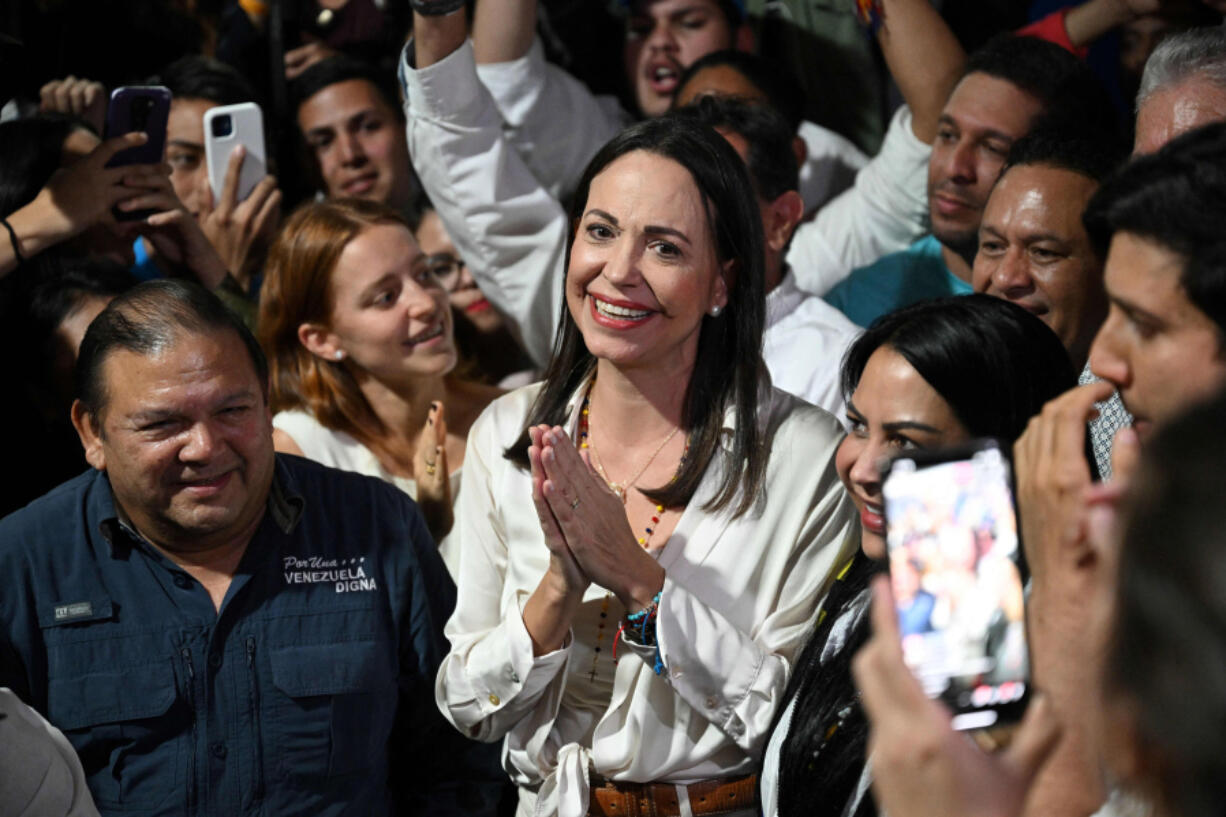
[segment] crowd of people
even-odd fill
[[[875,0],[621,0],[607,5],[546,0],[145,0],[119,28],[163,27],[159,47],[96,60],[55,5],[17,3],[0,46],[0,61],[24,65],[0,89],[0,309],[16,365],[6,420],[29,438],[0,523],[0,815],[320,815],[1002,817],[1210,817],[1226,795],[1226,586],[1226,1],[1090,0],[1072,5]],[[948,450],[990,437],[1012,459],[1013,486],[970,503],[950,486],[931,507],[887,502],[889,458]],[[970,732],[916,672],[903,646],[947,650],[1007,681],[1007,703],[1033,691],[1021,722]],[[256,102],[263,144],[220,150],[215,116]],[[164,128],[118,128],[115,98],[169,92]]]

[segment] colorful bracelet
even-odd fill
[[[628,623],[632,629],[638,628],[637,643],[654,648],[653,672],[658,675],[662,675],[664,668],[658,645],[655,625],[658,615],[660,593],[656,592],[649,606],[638,612],[628,614],[620,625],[614,639],[613,646],[613,658],[616,662],[618,643],[626,629]]]
[[[881,0],[855,0],[855,7],[856,15],[862,26],[872,35],[876,35],[884,23],[885,16]]]

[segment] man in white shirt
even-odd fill
[[[774,385],[840,416],[845,402],[839,385],[842,355],[861,330],[818,297],[800,292],[784,257],[793,232],[803,216],[803,204],[798,189],[798,170],[794,155],[789,149],[792,131],[784,120],[770,108],[725,97],[707,96],[678,111],[718,130],[746,162],[762,216],[765,240],[765,267],[767,299],[767,319],[763,342],[763,355]]]

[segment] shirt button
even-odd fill
[[[490,702],[493,706],[498,706],[500,703],[500,698],[495,694],[491,693],[488,698]]]
[[[226,746],[222,743],[218,742],[211,745],[211,752],[214,757],[218,759],[224,759],[227,754]]]
[[[189,576],[181,573],[175,573],[173,580],[175,585],[182,589],[187,589],[191,587],[191,580]]]
[[[218,669],[222,663],[222,658],[220,653],[214,653],[209,656],[209,665],[214,669]]]
[[[507,666],[507,674],[512,683],[519,683],[520,679],[513,667]]]

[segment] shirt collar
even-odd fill
[[[114,500],[113,490],[105,472],[99,472],[98,477],[100,484],[97,528],[108,546],[111,558],[126,558],[133,546],[149,544],[135,529],[127,516]],[[266,505],[267,509],[275,524],[285,533],[290,533],[300,521],[305,505],[305,499],[299,491],[293,478],[283,463],[281,457],[277,456],[272,483]]]
[[[567,427],[573,440],[577,437],[579,416],[579,410],[595,375],[594,368],[572,393],[566,405],[566,414],[568,418],[568,423]],[[734,433],[736,426],[736,410],[734,405],[729,405],[724,411],[723,432],[720,436],[721,445],[726,450],[730,452],[732,448]],[[759,392],[759,405],[765,405],[765,401],[770,400],[770,390],[768,382]]]
[[[766,297],[766,328],[770,328],[797,309],[806,298],[806,294],[799,289],[789,267],[785,266],[783,270],[783,276],[780,282]]]

